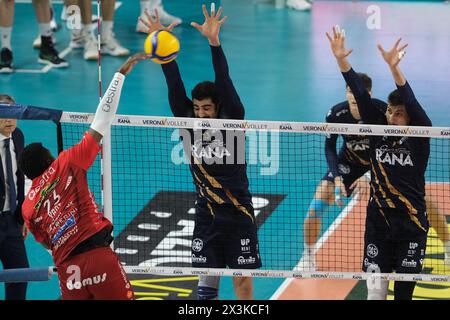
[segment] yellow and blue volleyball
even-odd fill
[[[151,60],[156,63],[161,64],[165,64],[175,60],[178,54],[180,49],[180,45],[179,41],[171,32],[163,30],[158,30],[151,33],[147,38],[144,44],[144,49],[146,54],[152,56]]]

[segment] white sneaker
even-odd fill
[[[305,249],[303,256],[300,262],[298,267],[299,271],[308,272],[315,272],[316,270],[316,259],[315,255],[312,250],[307,250]]]
[[[176,23],[178,24],[182,23],[182,19],[178,17],[172,15],[165,11],[163,6],[162,5],[158,5],[160,6],[157,6],[158,13],[160,17],[160,22],[165,25],[168,25],[172,23]],[[153,9],[152,12],[154,11]]]
[[[131,53],[130,52],[129,50],[121,46],[120,44],[113,34],[109,39],[102,39],[101,48],[101,53],[106,54],[113,56],[127,56]]]
[[[81,30],[73,29],[71,35],[70,47],[73,49],[79,49],[84,48],[87,35]]]
[[[158,11],[160,18],[160,22],[164,25],[169,25],[173,23],[180,24],[182,23],[182,19],[178,17],[171,15],[167,12],[164,9],[162,5],[160,5],[156,7]],[[138,19],[136,27],[136,32],[139,32],[148,33],[148,28],[141,22],[139,18]],[[147,21],[147,17],[143,12],[139,17]],[[150,10],[149,11],[152,18],[153,19],[155,19],[154,13],[154,9]]]
[[[304,0],[287,0],[286,6],[292,9],[300,11],[304,11],[311,10],[312,6],[308,1]]]
[[[94,35],[91,34],[86,36],[85,41],[84,48],[84,52],[83,56],[85,60],[98,60],[99,56],[98,51],[98,42]]]
[[[142,23],[140,19],[147,20],[147,18],[145,14],[141,14],[138,18],[136,26],[136,32],[148,33],[148,27],[143,23]]]
[[[33,42],[33,48],[38,49],[40,49],[41,45],[41,36],[39,33],[38,36],[36,38]],[[52,40],[53,44],[56,44],[57,43],[56,39],[53,34],[52,36]]]

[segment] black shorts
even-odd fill
[[[371,169],[367,166],[361,166],[363,165],[348,162],[345,158],[339,156],[338,161],[338,167],[339,173],[343,179],[343,183],[345,187],[347,196],[349,198],[353,191],[353,189],[349,187],[358,179]],[[329,181],[334,183],[334,176],[329,169],[322,179],[322,180]]]
[[[219,205],[215,204],[205,205],[195,205],[196,212],[195,217],[195,224],[192,241],[192,267],[214,268],[251,269],[261,268],[261,263],[257,233],[257,228],[253,208],[251,205],[245,206],[245,210],[236,208],[234,205],[226,204]]]
[[[413,215],[415,222],[407,212],[391,209],[381,209],[369,205],[367,210],[364,251],[363,271],[368,272],[373,272],[390,273],[394,271],[398,273],[420,273],[422,269],[425,256],[428,229],[429,225],[426,212]]]

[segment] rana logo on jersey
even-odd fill
[[[209,159],[216,158],[222,159],[222,158],[231,156],[231,154],[225,146],[224,147],[223,141],[215,140],[203,147],[203,141],[198,139],[191,147],[191,151],[193,155],[198,159],[203,158]]]
[[[413,162],[411,158],[410,151],[404,148],[397,148],[399,149],[390,148],[386,145],[376,148],[376,160],[382,163],[387,164],[394,166],[398,164],[403,167],[408,166],[414,166]]]

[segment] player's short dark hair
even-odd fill
[[[215,105],[218,106],[219,102],[219,98],[216,87],[215,83],[214,83],[210,81],[203,81],[195,86],[191,93],[193,99],[200,100],[210,98]]]
[[[362,79],[367,90],[370,91],[372,90],[372,79],[365,73],[357,73],[360,78]],[[348,89],[348,86],[347,87]]]
[[[44,147],[41,143],[33,143],[26,146],[19,156],[19,167],[24,174],[30,179],[34,179],[44,173],[44,172],[50,165],[54,160],[54,159],[49,150]]]
[[[0,104],[15,104],[15,102],[13,98],[9,95],[5,94],[0,94]]]
[[[397,106],[404,105],[404,101],[398,90],[396,89],[389,94],[388,99],[388,104],[392,105],[393,106]]]

